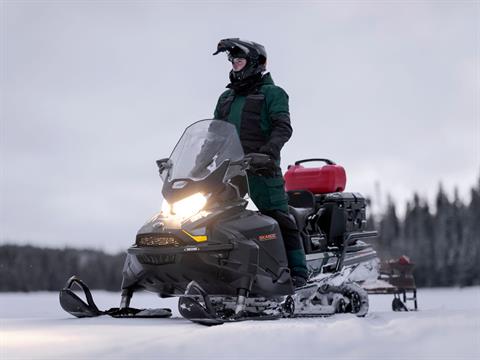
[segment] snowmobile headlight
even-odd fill
[[[170,205],[165,198],[162,202],[161,211],[162,214],[166,215],[170,215],[171,210],[171,206]]]
[[[196,193],[172,204],[170,204],[164,199],[161,212],[166,214],[175,216],[184,219],[188,218],[196,214],[202,210],[206,204],[207,199],[204,195],[200,193]]]

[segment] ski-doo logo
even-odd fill
[[[267,234],[258,236],[259,241],[264,241],[273,240],[277,238],[276,234],[274,233],[270,233],[272,234]]]
[[[197,247],[185,247],[184,250],[186,252],[198,251],[201,249]]]

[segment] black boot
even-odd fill
[[[279,224],[287,254],[288,264],[292,278],[296,277],[301,278],[295,281],[299,284],[305,284],[308,277],[308,272],[306,264],[306,258],[298,228],[294,218],[288,213],[278,210],[274,210],[272,211],[263,211],[261,212],[275,219]]]
[[[300,288],[306,285],[307,281],[307,279],[301,276],[295,275],[293,275],[292,278],[292,282],[295,289]]]

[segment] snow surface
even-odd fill
[[[358,318],[352,315],[344,314],[326,318],[288,319],[269,321],[250,321],[213,327],[205,327],[191,323],[179,317],[176,307],[176,299],[159,299],[154,295],[146,293],[135,294],[131,305],[138,307],[171,307],[174,313],[173,319],[116,319],[105,316],[97,318],[77,319],[64,312],[58,302],[58,294],[49,292],[29,293],[0,293],[0,359],[118,359],[145,358],[168,359],[411,359],[480,359],[480,287],[460,289],[420,289],[418,294],[420,311],[395,313],[390,310],[392,295],[370,295],[370,311],[366,318]],[[100,291],[93,291],[98,307],[103,309],[118,305],[119,294]]]

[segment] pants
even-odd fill
[[[251,198],[261,213],[274,218],[279,224],[287,255],[289,267],[293,276],[299,276],[307,278],[308,272],[306,265],[306,260],[301,237],[295,220],[288,212],[288,198],[285,192],[283,178],[280,172],[280,176],[270,177],[249,174],[248,179]]]

